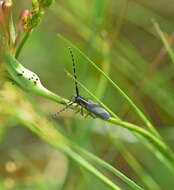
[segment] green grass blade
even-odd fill
[[[165,158],[170,162],[172,168],[174,168],[174,154],[173,152],[163,141],[152,134],[144,129],[143,129],[136,125],[131,123],[126,122],[119,120],[113,119],[115,118],[109,118],[111,119],[107,120],[108,122],[119,125],[120,126],[127,128],[127,129],[136,133],[140,135],[150,142],[150,144],[151,144],[158,149],[158,150],[164,157]]]
[[[113,139],[110,134],[111,143],[112,142],[114,144],[117,149],[119,146],[119,151],[122,156],[123,156],[124,160],[126,160],[127,163],[137,175],[148,189],[159,190],[161,190],[160,186],[157,183],[152,177],[149,173],[139,162],[131,153],[119,139]]]
[[[111,171],[114,175],[118,177],[131,187],[134,190],[143,190],[143,188],[142,188],[133,181],[126,176],[118,170],[103,160],[91,153],[79,147],[75,147],[80,154],[81,152],[83,156],[89,159],[100,166],[108,170],[109,171]]]
[[[111,66],[110,57],[109,58],[110,54],[110,47],[109,43],[103,43],[101,55],[103,55],[103,60],[101,64],[102,65],[102,69],[105,73],[109,74],[111,70]],[[96,87],[95,95],[100,98],[103,97],[104,94],[106,90],[106,88],[108,84],[107,79],[101,74],[100,73],[100,77],[97,88]]]
[[[160,28],[159,24],[157,22],[153,21],[154,26],[160,38],[164,45],[164,46],[166,49],[168,53],[170,58],[171,58],[171,59],[174,64],[174,54],[171,48],[169,43],[164,34]]]
[[[79,164],[84,168],[95,176],[99,179],[105,184],[109,187],[114,190],[122,190],[119,187],[112,182],[100,172],[94,168],[91,164],[84,159],[78,154],[71,150],[70,148],[66,147],[66,150],[65,147],[62,148],[64,149],[60,149],[68,155]]]

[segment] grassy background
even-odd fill
[[[117,83],[148,117],[168,144],[173,148],[174,96],[173,84],[174,76],[174,63],[166,50],[157,30],[154,25],[153,20],[157,22],[171,45],[174,39],[173,32],[174,27],[173,20],[173,1],[154,1],[150,2],[142,1],[115,0],[63,1],[57,0],[46,12],[41,24],[32,34],[21,53],[19,60],[28,68],[38,74],[46,87],[56,93],[68,99],[75,93],[73,81],[65,74],[65,69],[72,72],[72,65],[67,44],[57,37],[58,32],[70,40],[77,46]],[[42,141],[28,130],[22,127],[14,119],[5,127],[0,127],[0,189],[33,189],[54,189],[71,190],[108,189],[101,182],[75,164],[64,155]],[[102,121],[89,118],[87,120],[69,110],[60,115],[57,119],[64,134],[74,142],[97,155],[118,169],[145,189],[154,190],[172,190],[174,173],[169,170],[149,149],[147,144],[135,137],[132,133],[125,129],[111,125]],[[122,119],[143,127],[143,123],[129,104],[88,62],[78,52],[74,51],[76,62],[78,79],[105,104]],[[32,103],[48,115],[53,114],[63,107],[36,95],[29,95]],[[15,1],[15,15],[28,6],[30,2],[21,1]],[[104,173],[124,190],[130,189],[123,182],[108,172]],[[81,88],[80,92],[85,98],[90,96]]]

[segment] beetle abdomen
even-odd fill
[[[110,114],[103,108],[98,105],[99,104],[93,103],[88,103],[90,104],[86,105],[86,109],[90,112],[95,114],[97,116],[105,120],[108,120],[110,118]]]

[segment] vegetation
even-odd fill
[[[167,2],[163,1],[156,3],[138,3],[134,1],[95,0],[91,1],[68,1],[34,0],[27,2],[22,1],[2,0],[0,4],[0,87],[0,154],[0,189],[4,190],[8,189],[17,190],[31,189],[72,190],[90,189],[139,190],[145,189],[152,190],[172,189],[174,173],[174,151],[172,146],[173,136],[174,109],[173,70],[174,56],[172,47],[174,26],[171,21],[170,8],[163,10]],[[81,96],[93,100],[110,113],[111,117],[107,121],[100,118],[86,117],[76,113],[81,110],[80,105],[74,109],[67,109],[57,115],[62,108],[68,104],[75,92],[74,82],[77,82]],[[73,77],[72,63],[68,48],[72,48],[76,64],[77,79]],[[86,116],[89,110],[84,110]]]

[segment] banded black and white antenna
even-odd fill
[[[76,79],[77,81],[76,71],[75,64],[75,60],[72,49],[71,47],[68,47],[70,55],[71,55],[73,66],[73,74],[75,81],[73,82],[75,82],[76,96],[78,97],[79,96],[79,92],[78,85]]]

